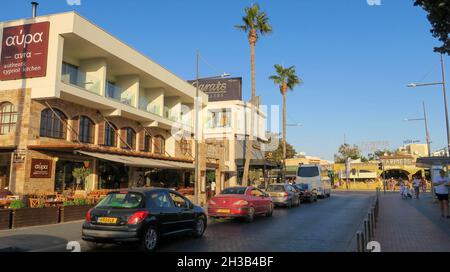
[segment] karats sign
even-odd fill
[[[2,49],[0,63],[0,80],[11,80],[38,77],[42,77],[46,75],[49,32],[50,22],[42,22],[38,23],[3,28]]]
[[[238,100],[242,100],[242,78],[238,77],[234,78],[229,78],[207,79],[199,79],[198,84],[199,90],[207,94],[210,102],[217,101]],[[196,87],[197,87],[197,80],[190,80],[189,83]]]

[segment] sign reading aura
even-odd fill
[[[209,98],[209,101],[217,101],[238,100],[242,100],[242,78],[236,77],[238,78],[229,78],[207,79],[199,79],[199,90],[207,94]],[[194,80],[190,80],[189,83],[196,87],[198,81]]]
[[[0,80],[9,80],[39,77],[43,77],[46,75],[49,32],[50,22],[42,22],[40,23],[36,23],[4,28],[3,30],[2,47],[0,63]]]
[[[40,159],[32,159],[31,162],[31,171],[30,178],[51,178],[52,172],[52,160]]]

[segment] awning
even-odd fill
[[[263,167],[265,166],[267,168],[277,168],[280,166],[276,163],[261,159],[251,159],[250,162],[250,166],[257,167]],[[236,159],[235,162],[236,163],[238,167],[243,167],[245,163],[245,160],[243,159]]]
[[[437,166],[450,165],[450,157],[421,157],[416,160],[416,167],[425,168],[430,168],[434,166]]]
[[[82,151],[75,151],[81,154],[105,160],[114,162],[121,163],[128,166],[141,167],[153,168],[162,169],[192,169],[194,168],[193,164],[183,162],[167,161],[157,160],[155,159],[138,157],[109,154],[92,152]]]

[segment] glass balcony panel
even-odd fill
[[[61,80],[64,83],[77,86],[93,93],[100,94],[100,80],[94,76],[87,73],[81,70],[76,66],[67,63],[63,63],[62,69]]]

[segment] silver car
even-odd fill
[[[271,197],[274,205],[277,206],[285,206],[289,208],[300,205],[300,197],[298,192],[291,185],[287,184],[280,183],[278,184],[270,184],[267,189],[266,191]]]

